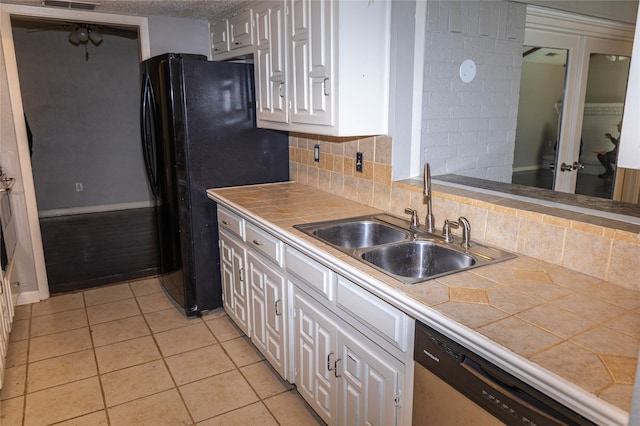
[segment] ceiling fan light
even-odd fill
[[[80,42],[85,43],[89,40],[89,32],[87,28],[85,27],[78,27],[76,31],[77,36]]]
[[[97,46],[103,41],[103,38],[101,34],[94,28],[89,30],[88,36],[92,43]]]
[[[69,42],[77,46],[80,44],[80,40],[77,33],[76,29],[75,29],[71,31],[68,38]]]

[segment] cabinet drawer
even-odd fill
[[[294,249],[287,247],[286,252],[286,267],[288,271],[294,274],[305,284],[322,295],[332,302],[335,298],[334,272],[324,266]]]
[[[404,313],[381,299],[341,276],[338,276],[337,283],[337,293],[336,302],[338,307],[352,315],[403,351],[407,350],[407,341],[409,317]]]
[[[247,223],[245,231],[246,235],[247,246],[260,252],[275,262],[278,266],[283,266],[283,244],[280,240],[263,230],[250,223]]]
[[[218,206],[218,223],[220,228],[228,230],[234,234],[244,240],[244,219],[231,212],[223,207]]]

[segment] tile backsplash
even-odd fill
[[[436,227],[441,227],[445,219],[454,220],[463,215],[471,222],[473,240],[565,267],[631,289],[640,291],[640,229],[618,229],[617,222],[560,209],[542,206],[473,191],[435,184],[432,195]],[[290,172],[291,179],[400,216],[407,216],[403,211],[407,207],[417,210],[422,222],[426,213],[421,179],[410,179],[393,182],[391,178],[391,155],[392,137],[383,135],[360,138],[339,138],[292,133],[289,138]],[[363,172],[356,172],[356,152],[363,153]],[[314,162],[314,147],[318,143],[320,150],[319,162]]]

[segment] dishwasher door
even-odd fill
[[[416,363],[414,402],[414,425],[418,426],[431,424],[462,425],[494,425],[505,424],[513,426],[530,425],[546,426],[575,425],[594,425],[594,423],[574,412],[548,396],[454,341],[417,320],[415,329],[416,337],[414,348],[414,359]]]
[[[444,425],[469,426],[488,426],[505,425],[503,423],[424,367],[416,361],[415,366],[414,383],[413,426],[440,426]]]

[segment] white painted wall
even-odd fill
[[[511,181],[518,102],[526,6],[520,3],[501,1],[474,1],[452,2],[442,0],[427,2],[427,23],[425,44],[421,156],[422,162],[430,162],[433,175],[451,173],[505,182]],[[477,75],[471,83],[463,83],[459,76],[459,65],[466,59],[472,59],[477,65]]]
[[[75,46],[68,42],[68,31],[38,31],[14,25],[13,34],[24,110],[28,120],[34,139],[32,162],[38,209],[41,216],[49,212],[70,213],[104,210],[106,205],[120,208],[149,206],[152,199],[145,174],[140,139],[139,104],[139,57],[138,40],[103,34],[103,41],[99,46],[87,45],[90,60],[86,61],[84,45]],[[84,191],[76,192],[76,183],[82,183]]]
[[[211,52],[209,26],[209,22],[205,20],[198,20],[155,16],[148,17],[150,37],[151,56],[156,56],[165,53],[178,53],[201,54],[206,56],[211,60]]]

